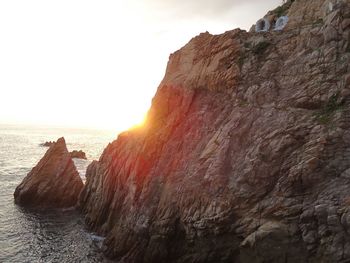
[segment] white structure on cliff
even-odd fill
[[[258,32],[268,32],[270,28],[270,23],[267,18],[263,18],[259,20],[258,20],[255,27],[255,31]]]
[[[284,28],[287,24],[289,20],[288,16],[282,16],[278,18],[275,24],[274,31],[280,31],[284,29]]]

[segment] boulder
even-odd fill
[[[72,150],[74,151],[70,152],[71,158],[83,159],[85,160],[87,159],[86,154],[86,153],[81,150],[77,151],[78,150]]]
[[[46,141],[45,143],[41,143],[40,146],[47,147],[49,147],[55,143],[54,141]]]
[[[28,207],[53,208],[63,208],[75,206],[79,195],[83,187],[83,183],[71,157],[69,152],[68,152],[64,138],[59,138],[57,142],[53,143],[39,162],[28,174],[16,189],[14,195],[16,205],[17,204]]]

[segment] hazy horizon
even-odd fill
[[[177,50],[187,43],[194,36],[206,31],[217,34],[239,27],[246,30],[269,10],[280,4],[280,0],[259,1],[255,0],[242,2],[237,0],[201,1],[173,1],[148,0],[141,2],[133,0],[126,3],[121,1],[42,1],[1,1],[0,6],[0,33],[2,40],[0,44],[0,84],[1,90],[0,123],[5,124],[47,126],[123,130],[142,120],[150,105],[151,101],[164,74],[169,54]]]

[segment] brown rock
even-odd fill
[[[348,53],[341,53],[339,38],[327,30],[322,21],[329,21],[335,32],[339,32],[343,18],[350,17],[349,4],[332,12],[340,12],[335,20],[327,10],[329,0],[294,0],[288,13],[290,23],[283,31],[260,34],[234,30],[215,36],[205,33],[191,40],[185,47],[171,55],[165,76],[153,100],[146,125],[142,128],[121,134],[116,141],[107,146],[99,160],[92,163],[88,169],[86,186],[80,196],[80,206],[91,229],[107,237],[104,244],[105,254],[122,262],[350,262],[350,232],[349,214],[350,208],[350,182],[349,178],[350,160],[350,98],[342,97],[341,89],[344,85],[350,58]],[[321,37],[309,45],[311,31]]]
[[[323,33],[324,35],[325,42],[327,43],[333,40],[337,40],[338,36],[338,32],[337,31],[332,25],[326,27]]]
[[[85,152],[81,151],[83,150],[76,151],[78,150],[72,150],[74,151],[70,152],[71,158],[84,159],[86,160],[87,158]]]
[[[54,141],[47,141],[44,143],[40,144],[40,146],[47,147],[49,147],[55,143]]]
[[[342,29],[345,30],[350,26],[350,18],[346,18],[348,19],[344,19],[342,23]]]
[[[75,206],[79,195],[83,187],[83,183],[79,175],[67,149],[64,138],[60,138],[57,142],[52,144],[44,156],[39,162],[24,179],[20,185],[16,189],[14,195],[15,203],[24,206],[46,208],[62,208]]]

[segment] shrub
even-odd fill
[[[270,45],[270,42],[266,41],[261,41],[263,42],[260,42],[256,45],[254,46],[252,50],[255,55],[262,55],[267,49]]]
[[[237,61],[240,70],[242,70],[243,64],[244,66],[245,57],[246,56],[242,55],[240,57],[239,55],[238,61],[238,63]]]
[[[330,123],[332,115],[336,112],[342,109],[343,109],[344,103],[343,101],[339,101],[339,93],[336,93],[331,96],[328,101],[319,112],[316,113],[316,120],[321,124],[325,125],[329,123]]]
[[[277,15],[275,16],[280,17],[286,15],[291,5],[294,1],[295,0],[291,0],[287,1],[283,1],[281,6],[279,6],[275,9],[271,11],[271,13]]]

